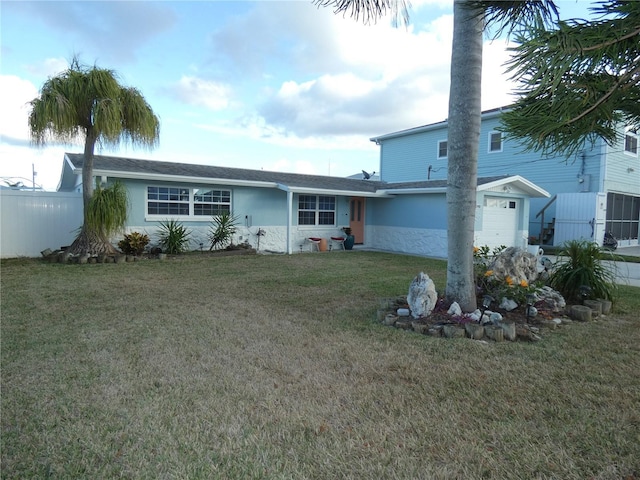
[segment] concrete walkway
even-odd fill
[[[605,261],[605,264],[610,266],[615,271],[616,277],[616,284],[625,285],[640,287],[640,263],[624,262],[611,262]],[[640,246],[636,246],[632,247],[620,247],[612,253],[619,255],[632,256],[640,257]],[[543,255],[551,259],[555,264],[557,257],[549,255]]]
[[[616,274],[618,279],[617,283],[620,284],[640,287],[640,263],[622,262],[614,262],[615,264]],[[635,246],[631,247],[621,247],[616,250],[615,253],[620,255],[635,256],[640,257],[640,246]]]

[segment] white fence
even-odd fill
[[[76,237],[78,228],[82,225],[83,219],[82,193],[27,191],[21,191],[6,189],[0,189],[0,258],[7,258],[23,256],[30,257],[40,256],[40,252],[48,248],[54,250],[70,244]]]

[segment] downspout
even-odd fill
[[[600,158],[600,180],[599,191],[606,194],[605,188],[606,182],[607,168],[608,146],[606,142],[601,139]]]

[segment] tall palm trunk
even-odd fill
[[[476,201],[478,144],[480,134],[481,116],[481,85],[483,20],[476,10],[468,7],[465,0],[454,0],[454,20],[448,124],[448,170],[447,189],[448,249],[446,299],[459,303],[463,311],[469,312],[475,310],[477,306],[473,270],[473,251]]]
[[[112,255],[118,252],[108,239],[103,234],[88,227],[87,215],[90,202],[93,196],[94,190],[93,168],[95,144],[97,140],[95,130],[91,127],[89,127],[86,134],[82,172],[83,210],[84,222],[78,235],[67,251],[73,254],[103,254]]]

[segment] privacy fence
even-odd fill
[[[0,192],[0,257],[7,258],[24,256],[29,257],[35,257],[40,256],[40,252],[48,248],[53,250],[69,245],[76,237],[78,228],[83,224],[82,193],[28,191],[22,191],[3,189]]]

